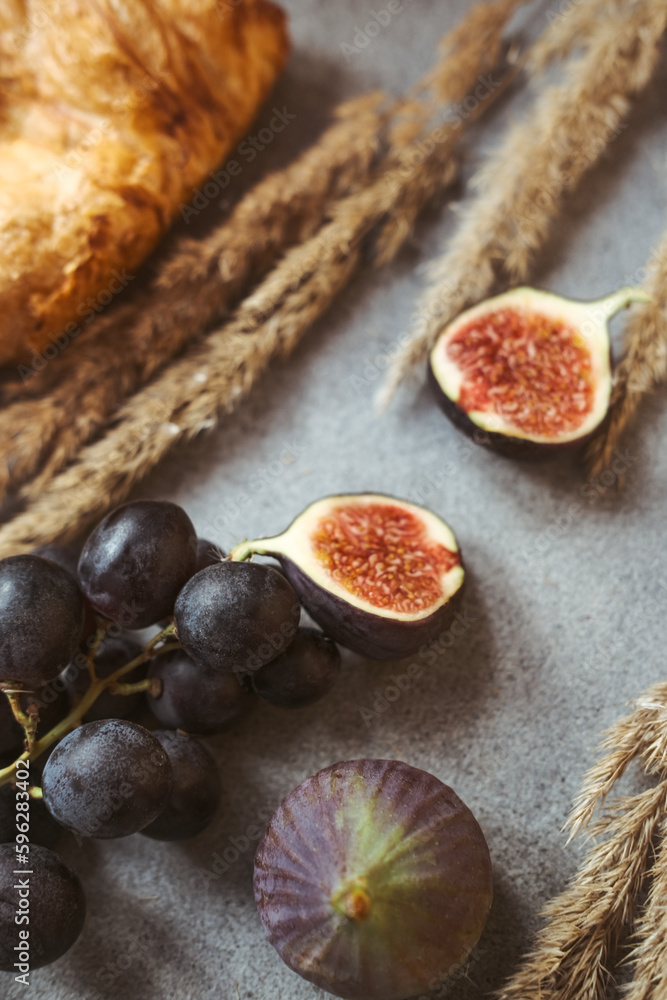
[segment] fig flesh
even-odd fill
[[[402,1000],[434,988],[462,966],[482,933],[492,901],[492,870],[485,838],[471,811],[450,788],[430,774],[399,761],[366,759],[336,763],[303,782],[285,799],[272,818],[255,856],[254,895],[268,939],[288,966],[309,981],[346,1000]]]
[[[469,308],[443,330],[430,354],[429,377],[441,407],[453,423],[480,443],[518,457],[546,457],[551,453],[584,444],[602,424],[609,408],[612,382],[608,321],[615,313],[635,301],[649,301],[645,292],[638,288],[624,288],[598,301],[576,302],[532,288],[520,287]]]
[[[433,640],[445,628],[465,577],[461,555],[452,531],[436,514],[412,503],[381,494],[351,494],[326,497],[311,504],[280,536],[241,543],[231,553],[232,560],[242,560],[255,553],[277,557],[305,609],[331,638],[355,652],[375,658],[399,658],[414,654],[422,645]]]

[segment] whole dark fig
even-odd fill
[[[310,615],[332,639],[354,651],[375,658],[399,658],[411,655],[438,636],[446,626],[464,581],[464,571],[459,547],[450,528],[435,513],[414,504],[382,494],[355,494],[326,497],[312,504],[280,536],[243,542],[231,552],[232,559],[244,559],[254,553],[272,555],[279,559],[287,577]]]
[[[365,759],[336,763],[303,782],[283,802],[271,820],[256,854],[254,880],[255,898],[267,936],[287,965],[310,982],[346,1000],[405,1000],[443,982],[465,962],[484,928],[492,900],[492,873],[487,843],[472,813],[450,788],[428,773],[398,761]]]
[[[595,302],[577,302],[525,286],[485,301],[462,313],[442,331],[430,355],[429,377],[441,407],[454,424],[478,442],[515,457],[539,458],[586,443],[600,426],[609,410],[612,380],[608,321],[616,312],[635,301],[647,301],[647,294],[639,288],[625,288]]]

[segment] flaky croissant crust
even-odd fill
[[[250,125],[258,107],[284,65],[288,47],[284,13],[266,0],[0,0],[0,365],[25,360],[90,314],[91,305],[110,301],[158,241],[182,204]]]

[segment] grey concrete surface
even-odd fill
[[[288,971],[264,938],[251,895],[253,845],[244,832],[304,778],[334,761],[363,756],[396,757],[430,771],[455,788],[477,817],[489,841],[495,874],[495,899],[489,923],[466,977],[452,984],[445,996],[470,1000],[499,987],[540,925],[539,909],[566,884],[581,848],[566,845],[560,831],[583,772],[592,763],[600,731],[625,711],[626,702],[666,674],[664,660],[667,577],[664,537],[667,411],[663,394],[647,402],[629,439],[627,490],[590,493],[585,471],[571,458],[533,467],[513,463],[469,444],[442,416],[425,390],[405,395],[382,417],[373,408],[378,379],[358,383],[405,331],[421,286],[420,267],[446,242],[456,220],[444,206],[429,212],[411,245],[391,269],[361,273],[287,363],[275,365],[249,401],[214,432],[172,455],[134,495],[171,498],[185,506],[200,532],[227,547],[244,538],[277,533],[311,500],[335,492],[382,491],[422,501],[447,519],[459,538],[470,574],[465,604],[471,627],[386,710],[367,725],[360,714],[407,664],[368,662],[346,653],[342,680],[326,701],[296,714],[262,706],[233,732],[208,741],[222,768],[226,799],[219,822],[190,843],[163,844],[137,836],[118,842],[64,841],[63,852],[82,875],[90,905],[85,931],[74,949],[54,966],[33,973],[28,990],[1,978],[0,993],[9,1000],[158,1000],[304,1000],[326,995]],[[667,69],[663,68],[598,169],[570,200],[535,271],[535,284],[575,297],[594,298],[636,277],[666,223]],[[287,161],[323,124],[334,101],[378,84],[398,93],[431,63],[437,37],[464,13],[469,1],[412,0],[364,51],[347,60],[341,48],[383,0],[287,0],[295,45],[291,65],[268,105],[286,106],[298,117],[244,173],[232,198],[261,173]],[[468,172],[529,100],[525,93],[501,104],[468,150]],[[533,3],[516,25],[531,33],[562,5]],[[214,872],[215,855],[239,853],[222,875]],[[195,224],[202,232],[223,204]]]

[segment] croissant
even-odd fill
[[[243,136],[285,62],[288,49],[286,17],[280,8],[264,0],[0,0],[0,365],[23,362],[42,351],[47,358],[77,335],[90,317],[107,305],[124,286],[199,185]]]

